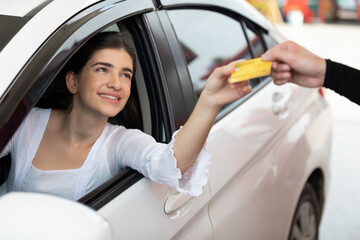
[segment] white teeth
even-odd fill
[[[101,98],[102,97],[108,98],[114,100],[120,100],[118,98],[113,96],[104,94],[100,94]]]

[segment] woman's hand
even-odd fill
[[[229,103],[242,97],[251,92],[251,88],[249,85],[249,81],[240,82],[235,84],[230,84],[229,82],[231,74],[234,70],[236,61],[227,65],[217,68],[214,71],[210,76],[190,117],[176,136],[173,149],[177,162],[177,166],[183,174],[195,161],[204,145],[211,128],[221,107],[225,104]]]
[[[227,65],[220,67],[216,68],[210,76],[201,94],[200,98],[205,98],[209,105],[219,109],[224,105],[228,103],[232,102],[250,93],[252,89],[249,85],[249,80],[231,84],[229,82],[231,74],[234,71],[236,63],[246,61],[244,60],[237,60],[239,61],[232,62]]]

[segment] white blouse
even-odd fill
[[[127,129],[122,126],[117,126],[107,123],[101,135],[95,142],[82,166],[78,169],[60,170],[41,170],[34,167],[32,163],[40,143],[50,117],[51,109],[44,109],[34,108],[12,138],[0,155],[0,158],[11,152],[12,156],[12,163],[8,179],[0,188],[0,195],[10,191],[23,191],[40,192],[57,195],[73,200],[77,200],[109,179],[125,167],[133,168],[157,183],[164,184],[175,188],[180,192],[194,196],[202,194],[202,188],[207,182],[208,167],[210,163],[210,154],[204,147],[196,161],[181,177],[181,172],[176,166],[176,161],[172,148],[173,148],[175,132],[169,144],[158,143],[149,135],[135,129]]]

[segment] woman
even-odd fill
[[[247,81],[230,86],[228,79],[234,68],[234,63],[216,69],[209,79],[192,114],[181,130],[175,133],[169,144],[156,143],[154,139],[138,130],[132,130],[109,124],[107,119],[116,115],[123,109],[129,98],[131,83],[135,67],[135,54],[118,33],[100,33],[85,44],[74,56],[64,68],[66,86],[73,99],[66,110],[54,109],[33,109],[7,146],[1,155],[11,152],[13,161],[8,180],[0,189],[2,193],[10,191],[22,191],[43,192],[77,200],[117,173],[120,169],[128,166],[137,170],[156,182],[167,184],[186,194],[197,196],[202,192],[202,187],[206,184],[209,159],[209,154],[203,148],[209,132],[219,110],[223,105],[242,97],[252,90]],[[25,152],[21,146],[29,146]]]

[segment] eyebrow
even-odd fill
[[[102,65],[112,68],[114,67],[114,65],[110,63],[102,62],[97,62],[90,67],[93,67],[97,65]],[[129,68],[125,67],[121,69],[124,71],[127,71],[131,73],[133,73],[133,70]]]

